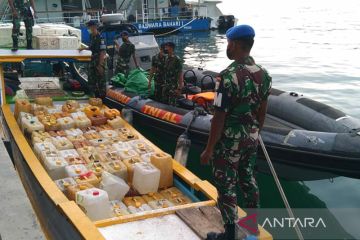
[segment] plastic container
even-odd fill
[[[105,163],[107,162],[120,161],[121,159],[117,152],[118,151],[109,151],[107,152],[100,152],[101,156]]]
[[[65,159],[68,163],[68,165],[76,165],[81,164],[85,165],[87,164],[83,158],[79,156],[77,157],[66,157]]]
[[[82,136],[83,134],[82,130],[78,128],[70,128],[72,129],[65,130],[66,135],[69,137],[69,136],[73,137]]]
[[[96,187],[99,187],[100,181],[100,179],[91,171],[88,172],[77,177],[74,177],[75,181],[80,185],[85,183],[90,184]]]
[[[33,131],[31,137],[32,145],[34,145],[36,143],[51,142],[51,137],[49,133],[42,131]]]
[[[74,144],[74,142],[78,142],[81,141],[79,142],[83,141],[87,141],[87,139],[82,135],[75,135],[77,136],[68,135],[67,137],[69,140],[70,141]],[[91,145],[90,142],[89,145]]]
[[[40,119],[41,123],[44,124],[45,130],[48,131],[56,131],[60,130],[60,126],[58,122],[57,121],[56,117],[53,115],[46,115]]]
[[[60,190],[65,193],[65,191],[67,187],[77,185],[76,180],[75,182],[74,178],[62,178],[64,179],[55,180],[55,183]]]
[[[88,168],[93,172],[94,172],[95,175],[100,178],[105,170],[103,164],[99,161],[95,161],[93,162],[89,164],[88,163]]]
[[[118,137],[118,133],[116,131],[112,130],[104,130],[99,132],[102,137],[105,138],[109,138]]]
[[[160,189],[167,188],[173,186],[173,164],[172,159],[170,155],[162,152],[158,153],[154,153],[150,158],[151,162],[155,167],[159,169],[161,174],[160,178],[159,187]]]
[[[99,153],[103,154],[105,153],[109,153],[116,152],[115,148],[111,145],[107,143],[108,144],[100,144],[100,145],[96,147],[96,149],[98,152]]]
[[[134,157],[136,158],[132,158],[124,160],[123,161],[123,162],[127,168],[128,176],[128,182],[131,183],[132,183],[133,179],[134,171],[134,167],[135,163],[140,163],[142,162],[140,158],[138,157]]]
[[[64,130],[70,129],[75,127],[75,123],[73,119],[70,117],[63,117],[65,118],[61,118],[57,119],[57,121],[59,124],[61,129]]]
[[[65,112],[56,112],[52,114],[55,118],[56,116],[56,119],[65,118],[66,117],[70,117],[71,115],[69,113]]]
[[[52,143],[48,142],[44,142],[42,143],[38,143],[34,144],[34,151],[37,156],[41,156],[43,152],[48,151],[54,151],[58,152],[56,148]]]
[[[130,150],[131,148],[131,146],[126,142],[120,142],[116,143],[112,144],[112,145],[117,152],[119,152],[125,150]]]
[[[165,208],[172,207],[175,205],[172,203],[159,193],[152,193],[150,194],[144,195],[142,196],[148,205],[153,209],[160,209]]]
[[[122,149],[124,150],[119,150],[118,153],[122,160],[126,160],[131,159],[137,157],[139,157],[139,155],[135,150],[131,149]]]
[[[23,118],[27,119],[31,119],[30,118],[35,116],[33,114],[24,112],[20,112],[17,119],[17,122],[21,129],[23,130],[22,126],[22,122]]]
[[[94,188],[90,188],[76,193],[76,203],[81,206],[84,210],[87,216],[93,221],[101,220],[103,219],[110,218],[112,214],[111,213],[111,209],[109,206],[110,204],[108,195],[106,191],[100,189]]]
[[[45,126],[39,121],[37,117],[33,117],[27,116],[28,117],[23,117],[21,121],[22,123],[21,127],[22,127],[23,132],[27,134],[29,133],[30,134],[34,131],[43,131],[45,130]]]
[[[49,107],[43,105],[33,104],[31,105],[32,109],[33,110],[31,110],[34,115],[45,115],[49,113]],[[52,109],[51,107],[50,109]]]
[[[105,117],[110,120],[117,118],[115,117],[120,117],[120,112],[116,109],[106,109],[104,112]]]
[[[81,157],[82,156],[87,164],[90,164],[97,161],[103,161],[100,154],[96,151],[95,147],[91,146],[89,147],[85,147],[77,149],[77,150]]]
[[[86,114],[85,113],[81,111],[76,111],[78,112],[74,112],[70,114],[73,119],[75,119],[79,117],[86,117]]]
[[[100,132],[106,130],[114,130],[111,126],[107,124],[102,124],[104,125],[100,125],[95,127],[96,131]]]
[[[29,101],[25,99],[17,99],[15,102],[15,106],[14,115],[16,119],[18,119],[19,113],[22,112],[30,113],[32,109],[31,105]]]
[[[141,140],[132,140],[134,141],[130,141],[129,144],[139,155],[142,155],[147,153],[154,152],[153,148],[148,145],[145,141]]]
[[[90,119],[86,117],[86,115],[82,116],[76,117],[73,118],[75,123],[75,126],[78,128],[84,128],[92,126],[91,125],[91,123]]]
[[[69,198],[67,199],[75,201],[76,199],[76,193],[83,190],[89,189],[95,187],[90,184],[86,183],[82,183],[82,184],[71,185],[65,188],[65,195]]]
[[[46,106],[51,107],[53,106],[53,102],[51,98],[49,97],[38,97],[36,98],[35,99],[35,103],[39,105],[43,105]]]
[[[125,126],[125,121],[120,117],[115,117],[117,118],[110,119],[109,118],[107,122],[112,128],[117,129],[121,128]]]
[[[73,149],[74,147],[72,143],[65,137],[61,137],[59,136],[57,137],[53,137],[51,138],[54,145],[58,150],[62,150]]]
[[[70,177],[77,177],[88,172],[89,171],[85,165],[79,164],[77,165],[70,165],[65,167],[65,171],[67,176]]]
[[[72,142],[74,146],[75,149],[77,149],[91,146],[91,144],[88,140],[84,139],[86,140],[76,140]]]
[[[124,202],[128,209],[131,214],[134,214],[146,211],[150,211],[153,210],[146,202],[142,197],[138,196],[136,197],[128,197],[124,198],[123,202]]]
[[[140,162],[142,163],[136,163],[134,166],[134,174],[132,184],[135,190],[141,194],[145,194],[157,192],[159,187],[160,175],[160,171],[150,163]]]
[[[163,196],[176,206],[181,205],[192,203],[192,201],[187,197],[178,189],[174,187],[167,189],[160,192]]]
[[[144,162],[148,162],[151,163],[151,156],[155,154],[156,153],[151,152],[153,153],[147,153],[140,156],[142,161]]]
[[[103,125],[107,123],[107,118],[105,116],[101,115],[95,115],[97,116],[88,117],[90,120],[92,125],[94,126],[98,126]]]
[[[69,165],[68,164],[63,157],[48,157],[44,159],[44,165],[50,177],[54,180],[56,180],[61,179],[66,177],[65,171],[65,167]]]
[[[101,138],[101,135],[95,131],[93,129],[92,131],[88,131],[84,133],[84,137],[89,140],[97,139]]]
[[[68,100],[62,107],[62,111],[65,112],[72,113],[77,111],[77,110],[80,106],[78,102],[74,100]]]
[[[123,179],[123,180],[127,182],[128,180],[128,170],[125,164],[121,161],[110,161],[112,162],[108,162],[104,163],[104,167],[106,171],[118,177]]]
[[[95,117],[101,115],[100,108],[96,106],[89,106],[85,108],[84,111],[84,112],[89,119],[92,117]]]
[[[102,107],[103,103],[101,98],[89,98],[89,104],[92,106],[96,106],[100,108]]]
[[[127,128],[120,128],[119,130],[118,128],[119,136],[123,141],[129,141],[133,140],[138,139],[138,136],[133,133],[132,131]]]
[[[62,150],[58,152],[60,152],[60,156],[64,158],[64,159],[66,158],[70,158],[79,157],[79,156],[78,152],[74,149],[68,149],[66,150]]]
[[[99,138],[97,139],[89,140],[89,141],[92,145],[97,147],[97,146],[109,144],[109,140],[106,138]]]
[[[49,134],[53,137],[66,137],[66,135],[65,131],[61,130],[57,131],[49,131]]]
[[[114,217],[118,217],[123,216],[131,214],[130,213],[127,207],[123,202],[116,200],[110,202],[112,212]]]
[[[127,194],[130,189],[130,188],[123,179],[116,176],[105,171],[103,171],[101,178],[102,180],[100,184],[100,188],[106,191],[108,194],[110,200],[122,200],[126,194]]]

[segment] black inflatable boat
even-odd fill
[[[345,176],[360,178],[360,120],[349,116],[343,112],[294,92],[286,92],[273,88],[268,104],[268,110],[264,127],[261,134],[272,160],[279,164],[330,172]],[[174,107],[129,93],[125,92],[122,88],[112,87],[108,90],[106,101],[108,106],[120,109],[126,107],[132,109],[134,122],[149,126],[172,137],[175,141],[192,120],[195,106],[199,103],[207,109],[206,100],[202,98],[204,94],[208,95],[215,85],[214,77],[218,74],[200,69],[191,69],[184,72],[184,78],[186,82],[186,98],[179,101],[180,107]],[[200,114],[191,125],[190,132],[192,143],[203,149],[207,142],[212,116],[211,114]],[[259,151],[261,157],[263,152]]]

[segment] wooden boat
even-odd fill
[[[30,145],[26,137],[23,133],[14,116],[14,104],[6,101],[6,96],[4,86],[4,67],[14,63],[32,60],[47,61],[90,61],[90,53],[86,51],[81,52],[75,51],[55,51],[21,50],[15,53],[7,50],[0,50],[0,77],[2,89],[2,94],[1,98],[2,104],[1,108],[4,132],[10,144],[14,163],[44,232],[48,239],[171,239],[202,239],[197,230],[190,227],[178,216],[185,214],[176,214],[184,210],[188,211],[208,206],[215,206],[217,197],[217,190],[207,181],[203,181],[191,172],[173,160],[174,185],[193,201],[188,204],[120,216],[113,217],[96,221],[92,221],[74,201],[69,200],[57,186],[47,172]],[[126,128],[130,129],[156,151],[162,151],[126,123]],[[272,239],[271,235],[265,230],[260,227],[259,239]],[[239,207],[239,217],[247,215]]]

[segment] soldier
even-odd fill
[[[12,34],[13,44],[12,51],[17,51],[18,49],[18,40],[20,33],[20,24],[21,20],[24,21],[25,26],[26,30],[27,49],[32,49],[32,33],[34,24],[35,12],[35,7],[34,0],[8,0],[9,5],[12,12],[13,21],[13,25]]]
[[[165,48],[165,44],[163,42],[160,47],[160,53],[152,57],[152,67],[150,71],[149,78],[149,83],[148,87],[150,92],[151,88],[151,84],[154,74],[155,76],[154,80],[155,84],[155,89],[154,96],[155,100],[160,101],[162,100],[163,91],[163,87],[165,82],[165,65],[166,57],[164,53]]]
[[[92,51],[91,60],[89,67],[88,82],[89,90],[94,93],[95,97],[101,98],[105,98],[106,94],[106,49],[105,40],[101,36],[97,28],[97,22],[93,21],[89,21],[87,25],[89,28],[91,33],[90,35],[91,41],[89,47],[86,49]]]
[[[162,102],[175,106],[177,102],[177,99],[181,94],[184,84],[182,71],[183,69],[183,64],[181,59],[177,56],[176,56],[174,52],[175,48],[175,44],[173,42],[169,42],[165,44],[165,51],[164,51],[167,56],[165,63],[165,84],[163,89]]]
[[[248,216],[256,213],[259,206],[259,190],[253,173],[257,155],[258,140],[259,132],[264,123],[267,106],[267,99],[271,89],[271,78],[265,69],[255,63],[250,54],[254,41],[255,32],[251,26],[241,25],[229,29],[226,34],[228,39],[227,54],[228,58],[235,61],[228,68],[221,72],[217,85],[216,96],[214,101],[215,111],[212,122],[208,143],[201,157],[201,163],[206,164],[211,158],[214,179],[218,192],[218,205],[225,223],[225,232],[220,234],[209,233],[207,239],[224,239],[229,240],[238,239],[236,235],[236,224],[238,220],[237,203],[237,185],[241,188],[243,195],[244,207],[248,209]],[[258,223],[248,224],[254,236],[258,234]]]
[[[115,74],[119,73],[123,73],[127,77],[129,73],[130,69],[129,63],[132,56],[136,67],[138,68],[138,64],[135,55],[135,45],[130,42],[128,36],[129,38],[129,34],[127,31],[123,31],[120,35],[122,39],[123,43],[120,47],[119,42],[115,41],[116,48],[119,50],[118,57],[119,55],[116,66]]]

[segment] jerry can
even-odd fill
[[[57,121],[59,124],[61,129],[64,130],[70,129],[75,127],[75,123],[73,119],[70,117],[63,117],[65,118],[61,118],[57,119]]]
[[[69,137],[69,136],[73,137],[82,136],[83,134],[82,130],[78,128],[73,128],[65,130],[66,136]]]
[[[116,117],[112,119],[108,119],[108,121],[107,121],[110,126],[114,129],[118,129],[124,127],[125,125],[125,121],[120,117]]]
[[[111,145],[107,143],[108,144],[100,144],[100,145],[96,147],[96,149],[98,152],[98,153],[102,154],[116,152],[115,148]]]
[[[60,126],[58,122],[57,121],[56,117],[53,115],[46,115],[40,119],[41,122],[44,126],[46,131],[56,131],[60,130]]]
[[[118,200],[115,200],[110,202],[112,211],[114,217],[118,217],[123,216],[131,214],[130,213],[126,205],[122,202]]]
[[[38,121],[39,121],[38,117],[34,116],[33,114],[24,112],[20,112],[17,119],[17,122],[23,132],[23,126],[22,128],[23,123],[23,119],[30,119],[34,117],[36,117]]]
[[[97,139],[93,139],[88,141],[92,144],[92,145],[96,147],[101,145],[105,145],[109,143],[109,140],[106,138],[99,138]]]
[[[127,194],[130,189],[130,188],[124,180],[112,174],[105,171],[103,171],[101,178],[102,179],[100,183],[100,188],[104,190],[108,193],[109,199],[110,200],[122,200],[126,194]]]
[[[72,178],[62,178],[64,179],[59,179],[54,181],[58,188],[64,193],[65,193],[66,188],[70,186],[77,185],[76,181]]]
[[[91,163],[90,163],[87,165],[90,170],[98,177],[100,178],[104,171],[105,170],[103,164],[99,161],[95,161]]]
[[[61,157],[65,158],[63,159],[67,158],[70,158],[79,157],[79,153],[74,149],[67,149],[65,150],[60,150],[59,152]]]
[[[30,134],[34,131],[43,131],[45,130],[45,126],[39,121],[37,117],[33,116],[32,117],[28,115],[28,116],[22,118],[21,123],[22,121],[22,125],[21,126],[24,133],[28,133]]]
[[[15,102],[15,106],[14,115],[17,120],[19,115],[20,112],[31,113],[32,107],[29,101],[25,99],[17,99]]]
[[[91,122],[89,118],[85,115],[80,117],[75,117],[73,118],[75,123],[75,126],[78,128],[84,128],[89,127],[91,126]]]
[[[107,162],[120,161],[121,159],[117,152],[118,151],[112,151],[102,152],[98,150],[98,153],[99,151],[105,163]]]
[[[132,131],[127,128],[120,128],[119,130],[118,128],[119,136],[123,141],[129,141],[133,140],[138,139],[138,136],[132,132]]]
[[[65,112],[71,113],[75,112],[80,108],[80,104],[77,101],[73,100],[67,100],[65,104],[62,107],[62,111]]]
[[[42,105],[44,106],[51,107],[53,106],[53,102],[51,98],[49,97],[39,97],[35,98],[35,104]]]
[[[103,103],[101,98],[89,98],[89,104],[92,106],[96,106],[100,108],[102,107]]]
[[[74,142],[88,141],[87,140],[82,134],[80,135],[75,135],[77,136],[69,135],[66,136],[69,140],[70,141],[74,144]],[[90,144],[89,146],[92,144],[88,143]]]
[[[159,189],[168,188],[172,186],[173,186],[173,161],[170,155],[162,152],[160,152],[153,154],[150,158],[151,162],[155,167],[159,169],[161,174],[160,176]]]
[[[159,193],[155,192],[157,193],[151,193],[142,196],[148,205],[153,209],[160,209],[165,208],[172,207],[175,205],[172,203]]]
[[[77,165],[69,165],[65,167],[65,171],[67,176],[70,177],[76,177],[86,173],[89,171],[87,167],[85,165],[79,164]]]
[[[98,126],[103,125],[107,123],[107,118],[105,116],[101,115],[95,115],[97,116],[88,117],[90,120],[92,125],[94,126]]]
[[[105,109],[104,113],[106,118],[108,118],[110,120],[117,118],[115,117],[120,117],[120,113],[119,110],[115,109]]]
[[[95,221],[110,218],[112,215],[109,199],[107,192],[103,190],[95,188],[90,188],[76,193],[76,203],[81,206],[84,211],[89,218],[93,221]]]
[[[148,145],[145,141],[141,140],[134,140],[129,142],[129,145],[140,155],[152,152],[154,152],[153,148]]]
[[[134,197],[125,197],[123,201],[128,208],[129,212],[132,214],[153,210],[146,202],[142,197],[138,196]]]
[[[84,137],[89,140],[92,140],[101,138],[101,135],[95,131],[93,129],[92,131],[88,131],[84,133]]]
[[[118,153],[122,160],[126,160],[131,159],[137,157],[139,157],[139,155],[135,150],[131,149],[122,149],[118,151]]]
[[[100,125],[95,127],[96,129],[96,131],[100,132],[106,130],[114,130],[111,126],[107,124],[102,124],[104,125]]]
[[[99,107],[95,106],[88,106],[90,107],[86,107],[84,110],[84,112],[89,119],[93,117],[95,117],[101,115],[102,115]]]
[[[92,185],[96,187],[99,187],[100,181],[100,179],[91,171],[88,172],[80,175],[76,177],[74,177],[75,181],[80,185],[86,183]]]
[[[65,170],[65,166],[68,166],[68,164],[63,157],[48,157],[44,159],[44,165],[50,177],[54,180],[61,179],[66,177]]]
[[[59,150],[63,150],[72,149],[74,148],[73,144],[65,137],[61,137],[60,136],[56,137],[52,137],[52,139],[51,137],[53,145]]]
[[[121,161],[110,161],[105,163],[104,162],[104,167],[106,171],[116,176],[121,178],[127,182],[128,180],[128,170],[125,164]]]
[[[178,189],[174,187],[167,189],[160,192],[162,195],[176,206],[181,205],[192,203],[192,201],[187,197]]]
[[[145,194],[157,192],[159,187],[160,175],[160,171],[150,163],[141,162],[139,163],[135,163],[134,166],[134,172],[132,184],[135,190],[141,194]]]
[[[131,158],[129,159],[123,160],[123,162],[127,168],[128,176],[128,182],[131,183],[132,183],[133,179],[134,171],[134,165],[135,163],[139,163],[142,162],[140,158],[138,157],[133,157],[135,158]]]
[[[78,148],[77,151],[78,152],[80,156],[82,156],[87,163],[92,163],[92,162],[100,160],[100,155],[98,158],[97,156],[99,155],[96,150],[95,147],[91,146],[85,146],[82,148]]]
[[[65,137],[67,136],[65,131],[61,130],[57,131],[49,131],[48,133],[53,137]]]
[[[104,130],[99,132],[102,137],[105,138],[109,138],[118,137],[118,133],[116,131],[112,130]]]
[[[118,143],[113,143],[112,145],[117,152],[124,150],[130,150],[131,148],[131,146],[126,142],[116,142]]]
[[[72,142],[74,146],[75,150],[76,149],[87,147],[92,146],[90,142],[89,141],[85,139],[86,140],[76,140]],[[70,138],[69,140],[71,140]]]
[[[78,111],[76,112],[70,113],[70,116],[74,119],[78,118],[79,117],[86,117],[86,114],[82,111]]]
[[[69,113],[65,112],[56,112],[52,114],[56,119],[65,118],[66,116],[66,118],[71,116]]]
[[[48,151],[57,151],[56,147],[50,142],[44,142],[42,143],[35,143],[34,146],[34,151],[37,156],[41,156],[43,152]]]
[[[31,141],[33,146],[35,143],[50,142],[51,142],[51,137],[49,133],[42,131],[33,131],[31,137]]]
[[[83,158],[79,156],[75,156],[73,157],[66,157],[65,159],[68,163],[68,165],[76,165],[81,164],[85,165],[87,164]]]
[[[77,184],[77,182],[75,185],[71,185],[66,187],[65,190],[65,194],[69,200],[71,200],[75,201],[76,199],[76,193],[83,190],[89,189],[95,187],[88,183]]]

